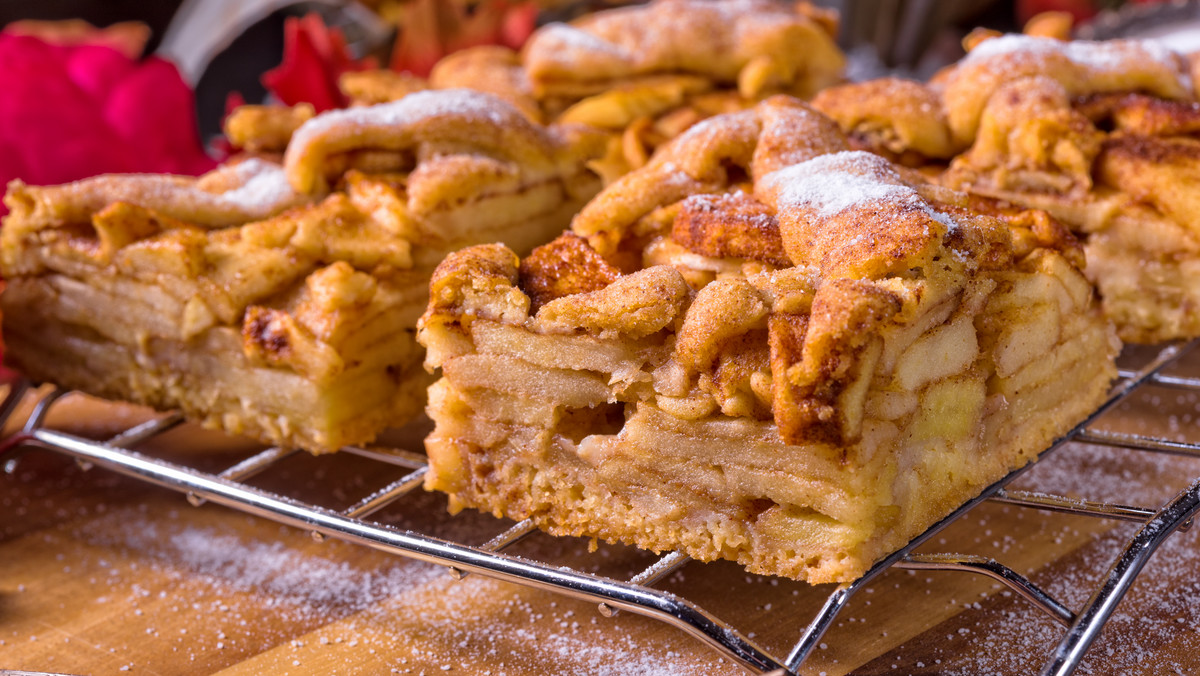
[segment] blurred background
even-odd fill
[[[382,66],[423,76],[444,53],[479,44],[504,44],[517,49],[535,26],[626,3],[619,0],[43,0],[0,0],[0,119],[0,186],[17,177],[31,183],[59,183],[106,171],[164,171],[195,174],[209,169],[221,155],[220,124],[230,108],[244,102],[312,103],[317,111],[345,104],[336,87],[337,76],[347,71]],[[1013,32],[1038,12],[1059,11],[1071,16],[1077,36],[1106,37],[1129,33],[1160,34],[1164,28],[1200,37],[1195,1],[1113,0],[814,0],[814,4],[840,11],[840,43],[849,56],[848,78],[854,80],[893,74],[923,79],[962,56],[961,38],[978,26]],[[68,147],[47,153],[47,147]]]

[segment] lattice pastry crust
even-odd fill
[[[568,23],[551,23],[534,32],[520,53],[501,46],[483,46],[454,52],[435,65],[426,84],[386,70],[346,74],[341,86],[354,103],[368,103],[405,95],[421,87],[474,89],[504,98],[535,121],[585,124],[614,133],[608,154],[594,165],[609,182],[646,162],[656,148],[701,119],[745,108],[768,96],[782,92],[808,99],[821,89],[841,81],[845,60],[835,42],[838,30],[836,14],[801,1],[789,6],[773,0],[655,0],[649,4],[597,12]]]
[[[1078,234],[1085,244],[1088,277],[1097,285],[1103,307],[1125,341],[1148,343],[1200,335],[1200,228],[1191,187],[1200,173],[1200,112],[1187,59],[1152,41],[1071,42],[1042,37],[1011,35],[980,39],[965,59],[927,84],[887,81],[850,85],[825,92],[814,103],[833,117],[866,148],[920,167],[949,187],[1051,213]],[[930,112],[924,116],[911,114],[916,100]]]
[[[319,115],[302,123],[293,134],[282,166],[257,158],[226,166],[200,178],[112,175],[50,188],[11,183],[5,200],[11,211],[0,231],[0,270],[9,283],[2,297],[8,360],[33,377],[102,396],[182,410],[209,426],[319,453],[370,440],[385,426],[399,424],[420,410],[429,378],[420,368],[422,353],[415,340],[415,323],[426,303],[429,274],[448,251],[483,241],[505,241],[524,251],[557,235],[600,184],[584,164],[604,151],[604,137],[586,130],[537,126],[503,101],[481,94],[457,90],[420,93],[391,104]]]
[[[680,549],[699,559],[735,559],[752,570],[819,582],[848,581],[1014,467],[1025,463],[1100,403],[1112,376],[1118,341],[1096,307],[1073,236],[1043,213],[1003,209],[929,183],[873,154],[852,150],[834,123],[793,98],[775,96],[752,109],[703,121],[671,142],[644,167],[607,188],[580,213],[568,234],[522,258],[501,245],[476,246],[451,255],[436,270],[418,338],[428,349],[426,366],[442,368],[427,410],[437,427],[426,443],[432,465],[426,487],[449,492],[453,508],[472,507],[534,522],[551,532],[619,540],[656,550]]]

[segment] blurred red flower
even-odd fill
[[[326,26],[319,15],[313,13],[302,18],[290,17],[285,21],[283,61],[279,66],[263,74],[262,81],[265,87],[285,104],[290,105],[306,102],[312,104],[317,112],[343,107],[348,103],[338,87],[339,77],[346,72],[376,68],[378,63],[372,58],[358,60],[352,59],[341,30]]]
[[[192,92],[172,63],[156,57],[137,60],[145,34],[138,38],[136,27],[90,33],[76,22],[65,25],[24,23],[0,32],[0,134],[0,189],[16,178],[31,184],[59,184],[109,172],[141,172],[199,174],[212,169],[217,162],[206,154],[199,140]],[[11,376],[11,372],[0,365],[0,380]],[[0,216],[7,214],[7,207],[0,203]],[[4,353],[0,342],[0,361]]]
[[[31,184],[58,184],[108,172],[153,172],[199,174],[214,168],[216,161],[205,153],[199,138],[192,93],[172,63],[154,56],[139,61],[106,44],[53,44],[35,36],[0,32],[0,129],[0,187],[17,178]]]

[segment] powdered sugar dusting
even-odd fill
[[[589,32],[564,23],[551,23],[540,29],[531,42],[540,44],[540,48],[548,50],[552,52],[556,50],[578,50],[588,52],[597,52],[627,60],[631,55],[617,45]],[[560,54],[558,58],[565,58],[568,56]]]
[[[866,204],[884,201],[913,201],[920,198],[913,189],[902,184],[882,181],[877,177],[852,173],[840,168],[834,168],[834,164],[844,160],[843,154],[825,155],[812,160],[776,171],[766,177],[767,188],[779,190],[779,208],[799,207],[815,209],[820,217],[832,217],[848,209]]]
[[[633,616],[615,625],[597,615],[594,606],[476,576],[461,582],[449,578],[444,568],[400,558],[347,557],[358,548],[333,541],[315,549],[282,530],[280,541],[247,538],[226,527],[193,525],[190,519],[149,515],[145,510],[123,509],[69,536],[87,541],[97,551],[121,550],[136,553],[128,570],[102,561],[105,582],[113,585],[100,602],[128,602],[135,615],[128,623],[146,626],[147,640],[182,650],[203,652],[207,673],[241,653],[247,657],[271,650],[293,666],[306,666],[318,654],[324,667],[341,664],[350,669],[383,667],[382,673],[547,673],[583,673],[610,676],[695,676],[700,674],[741,673],[733,663],[695,647],[690,638],[668,634],[648,651],[642,631],[658,624]],[[184,634],[161,634],[155,616],[168,610],[174,615],[195,612],[195,621]],[[134,581],[130,598],[122,600],[125,577],[175,580],[170,596],[152,593]],[[258,619],[266,611],[277,629],[267,630]]]
[[[967,64],[1015,53],[1038,54],[1059,53],[1076,65],[1098,71],[1110,72],[1128,69],[1133,64],[1140,60],[1149,59],[1174,72],[1182,86],[1190,87],[1190,79],[1186,73],[1180,70],[1180,55],[1165,44],[1156,40],[1064,41],[1049,38],[1019,35],[1006,35],[984,41],[972,50],[961,63]]]
[[[172,566],[179,566],[215,585],[231,591],[263,593],[275,597],[276,603],[291,607],[297,613],[316,612],[313,606],[336,605],[350,611],[357,611],[391,597],[427,580],[438,572],[435,567],[398,561],[398,565],[380,570],[359,569],[345,562],[299,551],[283,542],[247,541],[235,536],[204,528],[191,527],[166,529],[153,522],[125,515],[126,525],[113,537],[91,537],[96,542],[115,542],[144,551]]]
[[[903,183],[897,173],[885,159],[865,151],[845,151],[818,156],[813,159],[772,172],[763,179],[764,189],[777,194],[777,209],[782,212],[789,209],[812,209],[819,217],[830,218],[849,209],[870,205],[878,208],[883,202],[893,207],[922,209],[932,218],[952,229],[958,227],[949,215],[933,210],[915,189]]]
[[[303,147],[314,142],[317,137],[339,128],[357,128],[379,126],[409,126],[431,118],[450,115],[463,116],[479,121],[502,126],[524,119],[507,103],[491,95],[465,89],[446,89],[415,92],[396,101],[363,107],[327,111],[304,123],[293,135],[289,147]]]
[[[929,212],[932,218],[947,227],[948,231],[952,231],[958,227],[958,223],[950,215],[935,209],[928,209]]]
[[[788,10],[784,5],[768,0],[723,0],[719,2],[652,3],[644,7],[637,6],[596,13],[580,26],[552,22],[538,30],[528,42],[528,61],[536,73],[540,63],[554,63],[557,68],[577,72],[580,78],[594,77],[595,60],[615,62],[640,70],[679,70],[682,61],[676,52],[698,53],[728,44],[741,23],[752,23],[759,34],[768,26],[784,26],[806,20],[802,14]],[[698,41],[693,33],[697,21],[723,25],[725,29],[715,33],[711,29]],[[628,30],[630,20],[653,24],[658,41],[648,37],[643,30]],[[675,18],[682,11],[695,18],[679,20]]]
[[[218,195],[218,199],[241,209],[270,212],[299,201],[301,197],[291,186],[287,179],[286,172],[278,165],[254,158],[237,165],[231,169],[245,181],[239,188]]]

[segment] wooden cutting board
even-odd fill
[[[741,674],[745,671],[678,630],[628,612],[606,619],[590,604],[474,575],[456,582],[441,568],[334,541],[317,543],[306,533],[215,505],[192,507],[180,495],[99,470],[86,471],[52,452],[26,453],[13,474],[0,475],[0,668],[75,674],[378,674]],[[801,672],[808,674],[1037,674],[1064,629],[990,580],[956,573],[890,571],[854,598]],[[921,549],[993,555],[1078,610],[1134,526],[986,503]],[[1085,661],[1081,674],[1200,673],[1200,563],[1195,532],[1176,535],[1151,563]],[[830,589],[744,574],[736,565],[690,563],[662,584],[723,618],[776,654],[785,655]],[[1200,460],[1073,446],[1058,451],[1021,479],[1021,487],[1156,507],[1200,474]],[[319,458],[296,455],[252,483],[330,507],[346,507],[402,473],[347,455]],[[1199,440],[1200,396],[1150,387],[1104,421],[1107,428]],[[479,514],[447,515],[441,497],[419,492],[374,517],[379,521],[469,543],[480,544],[509,525]],[[518,544],[510,552],[617,577],[629,576],[654,559],[634,549],[604,545],[590,554],[587,541],[538,535]],[[54,408],[49,426],[100,439],[147,417],[147,411],[71,395]],[[230,465],[253,450],[247,443],[186,427],[155,441],[159,454],[213,472]]]

